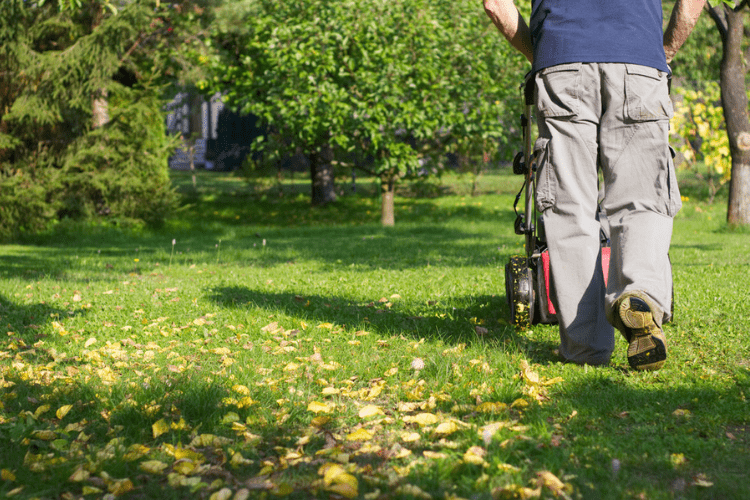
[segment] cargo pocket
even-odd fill
[[[536,194],[536,207],[539,212],[543,212],[554,205],[556,199],[557,189],[557,183],[555,173],[551,163],[550,152],[550,141],[546,138],[537,138],[534,148],[534,160],[536,164],[537,171]]]
[[[578,115],[580,103],[581,69],[581,63],[555,65],[544,69],[536,75],[537,98],[537,108],[539,115],[546,118],[553,117],[574,117]]]
[[[667,120],[673,116],[673,107],[669,95],[667,74],[654,68],[644,66],[627,64],[626,68],[625,87],[625,118],[632,122]]]
[[[668,165],[668,171],[667,184],[669,196],[668,205],[668,215],[673,217],[678,213],[682,206],[681,196],[676,176],[676,172],[674,164],[674,158],[676,154],[675,150],[669,145],[670,155]]]

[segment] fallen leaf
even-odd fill
[[[309,403],[307,409],[307,410],[316,414],[323,413],[329,413],[333,410],[333,406],[329,404],[315,401]]]
[[[359,417],[364,419],[372,416],[379,415],[384,415],[383,411],[380,407],[373,405],[368,405],[359,410]]]
[[[425,413],[420,413],[414,416],[407,416],[403,418],[404,422],[411,423],[415,423],[421,426],[433,425],[438,422],[437,416],[431,413]]]
[[[165,433],[169,431],[169,426],[163,418],[152,424],[152,432],[154,439]]]
[[[346,438],[349,441],[368,441],[372,439],[374,435],[373,433],[363,428],[361,428],[356,431],[347,435]]]
[[[139,464],[139,467],[142,471],[153,474],[161,474],[169,465],[165,463],[157,460],[148,460],[150,461],[145,461]]]
[[[61,407],[56,411],[56,415],[58,419],[62,420],[68,413],[71,409],[72,409],[73,405],[65,405]]]

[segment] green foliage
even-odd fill
[[[686,165],[694,171],[696,175],[708,185],[710,198],[712,201],[718,189],[731,179],[731,155],[721,100],[720,89],[717,82],[707,82],[698,90],[679,88],[675,92],[683,98],[675,104],[675,114],[672,124],[673,133],[680,139],[679,151],[683,154]]]
[[[167,137],[163,124],[164,84],[175,81],[189,62],[179,51],[191,45],[184,40],[195,39],[201,9],[190,2],[163,5],[157,0],[138,0],[122,3],[111,10],[112,2],[30,2],[10,0],[0,2],[0,238],[4,239],[43,229],[63,218],[110,217],[120,219],[135,219],[158,225],[177,202],[169,184],[167,160],[175,144]],[[106,111],[110,121],[100,128],[93,118],[94,103]]]
[[[509,137],[505,121],[513,117],[506,103],[515,93],[523,74],[524,64],[494,31],[480,6],[471,1],[381,0],[353,0],[285,2],[264,0],[227,5],[216,26],[216,41],[223,48],[222,56],[212,61],[216,76],[203,84],[209,89],[227,91],[227,104],[260,117],[280,139],[273,143],[293,152],[297,147],[309,155],[330,144],[340,152],[353,152],[372,159],[374,174],[411,175],[429,164],[440,168],[444,152],[453,151],[510,158],[510,151],[497,147]]]
[[[716,80],[720,79],[719,68],[722,56],[721,37],[714,23],[708,13],[703,12],[686,42],[677,53],[670,64],[677,82],[687,82],[691,85],[701,84],[700,82]],[[665,25],[675,2],[671,0],[663,2]]]

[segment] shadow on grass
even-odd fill
[[[504,295],[491,295],[469,296],[452,300],[448,305],[441,302],[418,307],[416,313],[408,310],[410,304],[379,302],[358,303],[341,297],[286,293],[273,293],[235,286],[213,288],[206,297],[223,307],[232,308],[258,307],[292,316],[315,324],[328,322],[351,328],[363,328],[384,338],[390,335],[404,335],[417,340],[424,338],[442,341],[449,345],[463,343],[471,345],[477,342],[491,346],[509,345],[522,352],[531,362],[546,364],[558,360],[553,353],[557,346],[557,342],[541,338],[532,338],[523,331],[518,331],[509,324],[509,311]]]
[[[0,318],[8,334],[6,338],[10,341],[18,339],[29,345],[42,336],[37,335],[37,330],[43,325],[54,320],[55,318],[67,313],[66,311],[43,303],[20,304],[0,294]]]
[[[625,376],[636,380],[627,380],[607,370],[596,370],[556,385],[549,402],[533,409],[537,419],[560,423],[562,431],[541,446],[519,442],[513,458],[546,464],[550,470],[577,474],[577,481],[584,498],[636,498],[644,493],[647,498],[747,498],[750,490],[745,477],[750,467],[750,429],[744,395],[750,388],[750,372],[745,369],[737,372],[733,383],[720,384],[705,382],[695,377],[680,383],[660,379],[658,374],[629,373]],[[594,485],[609,485],[606,491],[594,488]]]

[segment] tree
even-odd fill
[[[720,3],[714,6],[708,5],[708,11],[721,36],[723,53],[720,68],[721,84],[721,97],[732,160],[727,219],[729,225],[750,225],[750,120],[748,116],[748,101],[746,81],[746,66],[742,45],[744,34],[744,19],[748,0],[743,0],[735,6],[731,6],[726,3]]]
[[[207,84],[211,90],[225,91],[228,105],[257,116],[290,152],[300,148],[310,159],[313,205],[331,201],[330,188],[333,175],[329,162],[335,155],[350,151],[373,160],[369,171],[381,179],[383,208],[382,223],[393,224],[393,194],[397,179],[441,168],[446,151],[458,151],[468,154],[480,151],[491,157],[498,158],[497,139],[508,135],[503,120],[512,119],[505,102],[509,94],[515,95],[523,73],[524,62],[501,43],[482,10],[469,0],[358,0],[306,0],[298,2],[259,1],[225,7],[214,38],[223,49],[222,56],[214,61],[215,75]]]
[[[165,4],[155,0],[119,1],[116,16],[108,0],[96,1],[61,0],[57,3],[25,0],[3,0],[0,4],[0,237],[4,238],[45,228],[63,218],[109,217],[160,224],[177,200],[169,182],[167,160],[175,144],[166,134],[162,112],[164,83],[178,79],[185,42],[196,33],[187,17],[192,3]],[[191,27],[179,35],[174,32],[175,27]]]

